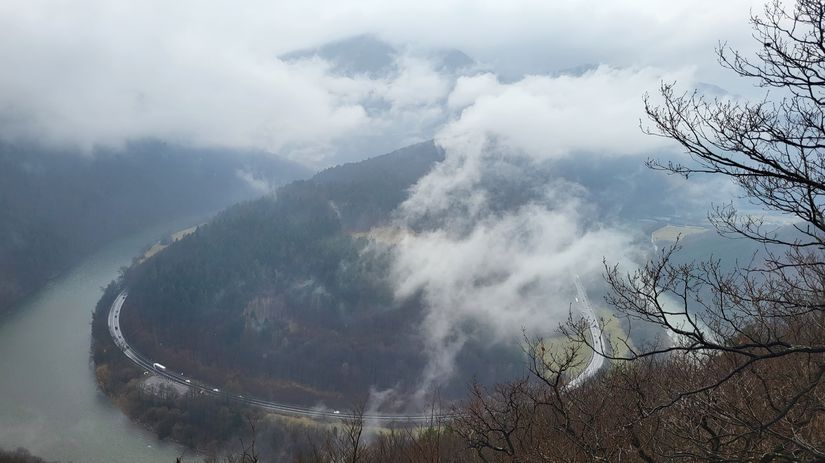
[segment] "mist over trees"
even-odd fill
[[[266,198],[232,207],[189,236],[125,273],[129,295],[123,317],[124,333],[137,349],[152,358],[163,359],[164,365],[216,384],[227,390],[285,402],[312,405],[322,402],[338,409],[370,393],[370,389],[395,389],[399,398],[414,391],[425,361],[421,339],[416,329],[422,316],[420,299],[397,301],[387,277],[389,255],[370,248],[369,240],[360,233],[391,223],[392,213],[405,198],[407,189],[442,157],[431,141],[376,158],[325,170],[309,180],[296,182],[281,188],[275,198]],[[521,373],[520,350],[514,346],[487,346],[481,338],[461,356],[461,375],[441,393],[453,398],[462,396],[466,380],[475,374],[487,384]],[[404,400],[398,400],[400,407],[416,407]]]
[[[261,183],[277,184],[305,175],[307,171],[297,165],[260,154],[183,148],[159,142],[146,141],[131,143],[122,150],[100,150],[89,154],[18,144],[0,144],[0,313],[74,263],[77,259],[109,240],[176,217],[207,214],[241,199],[263,194],[241,176],[258,176]]]
[[[29,451],[23,448],[19,448],[12,451],[0,449],[0,463],[46,463],[46,461],[36,456],[31,455]]]
[[[111,425],[113,403],[134,422],[213,461],[378,462],[581,462],[602,461],[825,462],[825,156],[825,4],[820,0],[489,2],[259,2],[249,5],[180,3],[107,5],[91,0],[65,5],[33,0],[10,0],[0,6],[0,55],[8,70],[0,74],[0,312],[9,369],[0,406],[11,430],[0,430],[6,448],[24,445],[45,457],[128,455],[119,438],[150,456],[144,435]],[[67,313],[84,327],[89,306],[72,296],[93,294],[103,277],[90,281],[81,259],[116,238],[189,217],[201,224],[133,259],[107,288],[92,314],[91,367],[86,361],[87,331],[61,323]],[[112,338],[106,319],[114,299],[128,291],[118,329],[155,366],[143,368]],[[375,415],[422,414],[430,406],[431,422],[419,426],[375,428]],[[329,168],[310,178],[307,170],[282,158],[321,168],[433,138],[388,155]],[[80,340],[81,348],[47,348],[48,330]],[[722,36],[712,70],[695,54]],[[42,462],[24,450],[0,451],[0,461]],[[750,17],[753,43],[747,42],[747,6],[765,1]],[[598,340],[592,313],[601,316],[607,343]],[[14,306],[30,308],[23,317],[3,313]],[[90,424],[82,411],[104,411]],[[256,398],[284,405],[267,410]],[[689,235],[667,246],[678,229]],[[206,224],[201,218],[229,205]]]
[[[733,203],[716,207],[709,216],[720,234],[761,244],[762,253],[732,266],[712,257],[701,261],[677,262],[679,243],[660,252],[639,270],[628,273],[608,262],[604,271],[611,290],[606,300],[634,326],[656,325],[669,335],[655,341],[636,345],[627,337],[613,338],[609,348],[595,352],[610,359],[611,368],[594,379],[571,389],[568,382],[579,349],[593,346],[585,322],[572,317],[562,330],[579,346],[551,353],[540,338],[528,342],[529,376],[489,389],[477,386],[434,443],[427,432],[398,441],[383,437],[359,452],[362,461],[381,461],[389,448],[410,461],[677,461],[789,461],[812,462],[825,460],[825,340],[823,242],[823,139],[825,135],[825,80],[825,5],[818,1],[801,0],[790,6],[773,1],[751,19],[755,39],[764,47],[752,58],[722,44],[718,51],[721,64],[737,74],[773,91],[773,98],[755,102],[707,98],[697,92],[679,93],[678,84],[663,83],[660,103],[647,102],[648,133],[677,141],[692,159],[684,163],[649,161],[650,167],[687,178],[705,174],[733,179],[746,199],[768,211],[795,218],[794,233],[768,226],[761,217],[738,212]],[[309,451],[299,461],[323,461]]]

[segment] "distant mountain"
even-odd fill
[[[734,96],[729,92],[723,88],[711,83],[699,82],[696,86],[697,90],[700,90],[704,95],[713,97]]]
[[[457,74],[466,71],[472,70],[479,65],[475,60],[465,53],[457,49],[443,49],[432,52],[431,56],[434,60],[436,64],[436,69],[452,74]]]
[[[372,80],[370,91],[362,92],[358,100],[351,103],[362,107],[370,121],[363,130],[338,140],[327,151],[328,158],[339,161],[354,161],[364,159],[364,153],[386,153],[400,146],[433,138],[437,132],[453,115],[447,101],[450,90],[460,77],[477,74],[482,70],[472,57],[457,49],[388,42],[374,35],[363,34],[283,54],[278,57],[285,62],[296,65],[309,62],[323,62],[331,75]],[[407,79],[427,83],[428,96],[414,101],[394,89],[407,88]],[[422,73],[435,73],[421,80]]]
[[[580,77],[589,72],[595,71],[599,66],[598,64],[588,63],[584,63],[575,66],[559,70],[553,74],[557,75],[564,76]]]
[[[147,141],[129,144],[124,150],[99,150],[91,155],[51,150],[25,145],[0,144],[0,313],[57,275],[83,255],[106,241],[182,215],[204,214],[225,207],[234,202],[262,194],[261,186],[281,183],[308,175],[306,168],[260,153],[242,153],[238,151],[190,149],[158,142]]]
[[[287,53],[278,57],[282,60],[292,62],[315,58],[325,60],[331,64],[333,72],[350,77],[360,75],[365,75],[371,78],[380,78],[392,76],[398,72],[397,58],[401,55],[401,51],[394,46],[372,35],[364,34],[328,43],[318,47],[299,50]],[[421,56],[432,60],[435,69],[448,74],[454,74],[472,69],[477,63],[469,56],[458,49],[439,49],[421,51]]]
[[[299,50],[282,55],[279,58],[285,61],[296,61],[318,57],[331,63],[334,71],[340,74],[350,76],[365,74],[373,78],[384,76],[393,73],[395,69],[395,60],[397,53],[394,47],[370,35],[360,35],[342,40],[328,43],[316,48],[311,48]]]

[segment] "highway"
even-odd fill
[[[586,368],[575,378],[568,383],[567,388],[576,388],[588,379],[595,375],[604,365],[604,357],[598,353],[604,352],[604,337],[597,316],[590,303],[589,299],[578,275],[575,275],[575,284],[578,295],[578,301],[582,309],[582,314],[589,326],[592,341],[592,345],[594,352]]]
[[[146,358],[131,346],[126,340],[120,327],[120,317],[127,295],[127,291],[123,291],[115,299],[110,308],[108,319],[108,328],[113,340],[129,360],[151,373],[201,393],[261,408],[275,413],[293,416],[339,420],[358,418],[350,412],[297,406],[279,403],[242,395],[233,395],[220,390],[216,387],[172,371],[168,369],[162,370],[154,366],[155,362]],[[409,423],[418,424],[445,418],[450,414],[437,413],[433,414],[385,414],[363,413],[364,422],[397,423]]]
[[[235,395],[222,391],[216,387],[172,371],[168,369],[156,368],[155,363],[141,354],[128,343],[120,326],[120,316],[128,294],[124,289],[113,301],[108,316],[108,329],[113,340],[129,360],[149,372],[197,392],[261,408],[275,413],[293,416],[339,420],[353,419],[358,417],[348,412],[335,410],[304,407],[274,402],[243,395]],[[394,423],[423,423],[450,417],[447,413],[407,414],[385,414],[365,413],[362,418],[367,422]],[[577,274],[575,281],[581,304],[584,308],[582,312],[590,327],[594,347],[600,352],[604,348],[602,332],[595,313],[590,304],[585,291]],[[604,358],[595,352],[585,369],[575,378],[569,382],[567,388],[575,388],[594,375],[604,365]]]

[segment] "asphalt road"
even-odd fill
[[[119,294],[111,305],[108,317],[108,328],[113,340],[129,360],[155,375],[191,389],[197,392],[262,408],[269,411],[285,415],[336,420],[354,419],[358,417],[345,411],[304,407],[274,402],[243,395],[235,395],[227,393],[214,386],[185,376],[179,372],[174,372],[169,369],[162,370],[154,366],[155,362],[145,357],[131,346],[126,340],[120,327],[120,315],[127,296],[127,290]],[[409,414],[382,414],[366,413],[362,415],[365,422],[398,423],[425,423],[445,418],[450,415],[445,413]]]
[[[285,415],[336,420],[354,419],[358,417],[346,411],[304,407],[269,401],[249,396],[228,394],[216,387],[186,376],[182,373],[167,369],[163,370],[154,366],[155,362],[142,355],[127,342],[120,327],[120,315],[128,293],[123,290],[115,299],[110,308],[108,319],[108,329],[115,343],[129,360],[155,375],[201,393],[258,407],[277,413]],[[365,413],[362,418],[367,422],[396,423],[425,423],[450,417],[445,413],[409,414],[385,414]],[[583,306],[583,314],[590,326],[594,346],[598,350],[603,349],[603,337],[599,323],[578,277],[576,276],[576,287]],[[574,388],[595,374],[603,366],[604,358],[595,353],[582,373],[569,383],[567,387]]]
[[[587,322],[591,333],[592,345],[594,352],[586,368],[575,378],[568,383],[567,388],[576,388],[588,379],[595,375],[604,365],[604,357],[598,353],[604,351],[604,338],[600,324],[578,275],[575,275],[575,284],[577,291],[583,317]]]

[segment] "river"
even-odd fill
[[[150,432],[133,423],[100,392],[95,381],[89,355],[91,312],[102,293],[101,288],[116,277],[120,267],[127,265],[140,250],[165,234],[203,221],[205,217],[183,219],[144,231],[105,246],[0,319],[0,447],[10,450],[19,447],[26,447],[34,454],[49,460],[84,462],[174,462],[178,455],[192,455],[180,446],[161,442]]]

